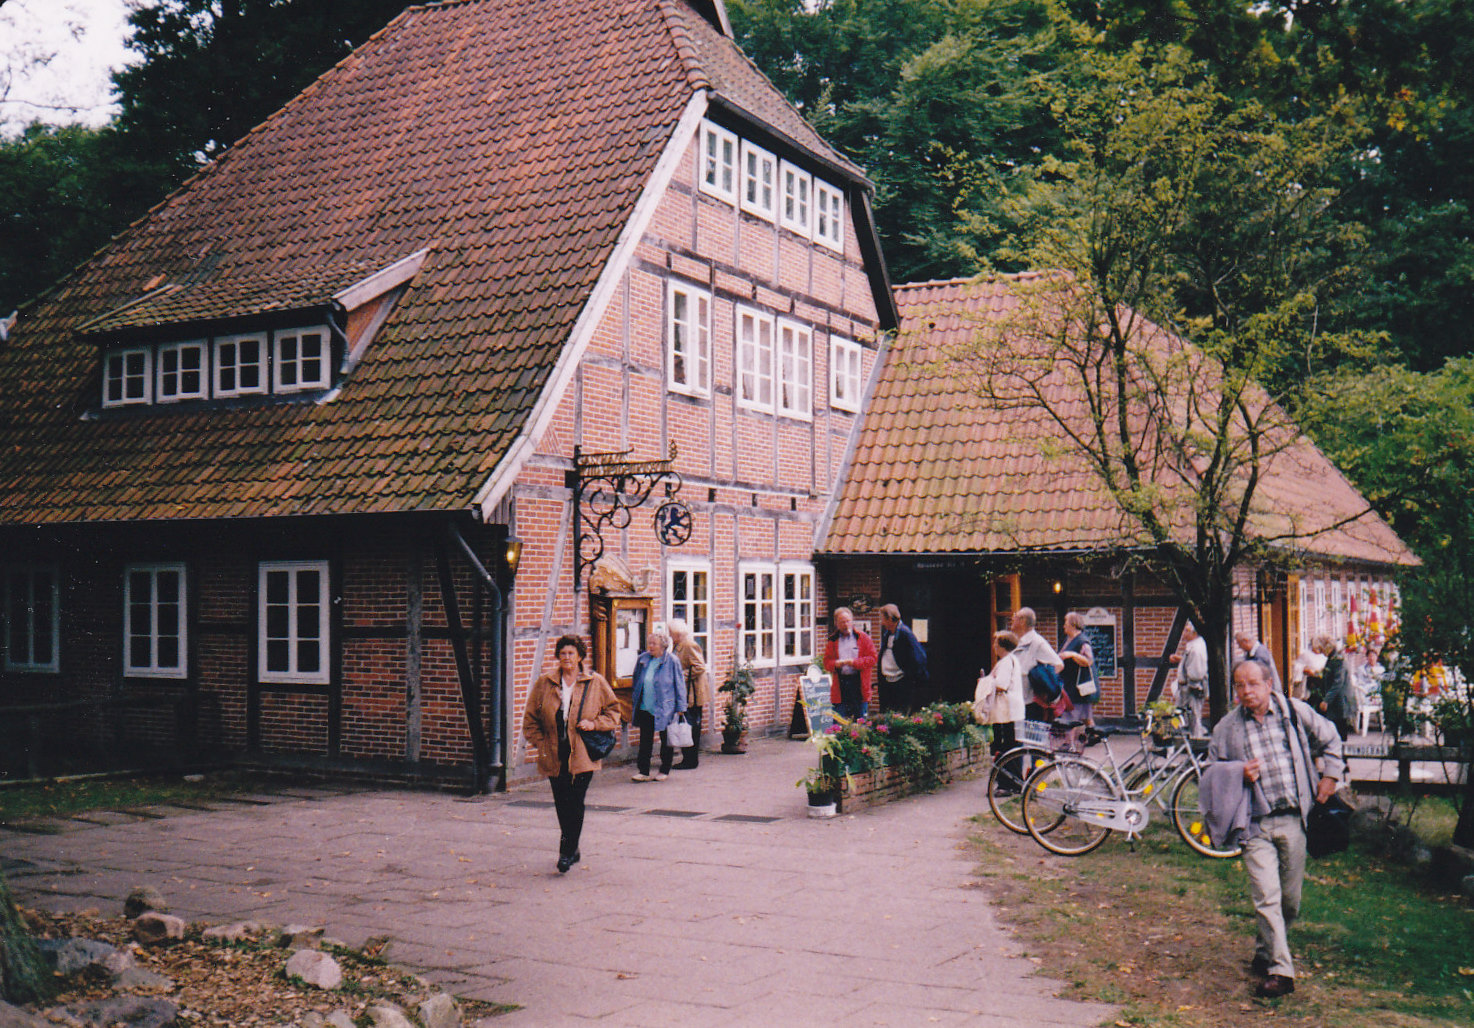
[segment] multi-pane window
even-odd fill
[[[673,390],[700,396],[709,395],[711,387],[711,300],[708,293],[673,281],[670,286],[669,307],[668,351],[670,386]]]
[[[264,392],[266,387],[265,366],[266,338],[263,333],[219,337],[215,342],[214,392],[216,396],[225,397]]]
[[[739,308],[737,312],[737,397],[739,405],[765,410],[772,410],[774,406],[774,318],[752,310]]]
[[[1305,652],[1309,650],[1312,630],[1309,606],[1309,587],[1306,579],[1302,578],[1297,581],[1297,600],[1299,607],[1299,652]]]
[[[813,180],[815,208],[813,218],[813,240],[837,251],[843,251],[843,192],[817,178]]]
[[[54,672],[58,670],[59,605],[58,598],[58,575],[55,567],[27,565],[7,567],[3,573],[4,595],[4,665],[7,670]]]
[[[275,392],[286,392],[316,388],[325,388],[328,384],[329,360],[327,334],[324,328],[279,331],[275,337],[274,380],[273,387]]]
[[[711,576],[709,562],[683,562],[671,564],[668,573],[668,617],[684,620],[689,627],[692,638],[699,644],[704,655],[711,660]]]
[[[807,419],[812,416],[812,332],[808,327],[781,319],[778,324],[778,410],[780,414]]]
[[[770,221],[775,217],[777,181],[777,158],[770,152],[743,140],[741,147],[741,205],[742,209]]]
[[[863,348],[850,340],[834,337],[831,339],[830,372],[830,402],[833,407],[848,411],[859,412],[863,385]]]
[[[811,566],[784,564],[781,570],[781,653],[785,663],[809,662],[814,654],[814,573]]]
[[[131,565],[125,570],[124,605],[125,675],[144,677],[184,677],[186,673],[186,579],[184,565],[180,564]]]
[[[782,161],[780,177],[782,196],[781,221],[783,226],[808,238],[811,231],[811,201],[812,177],[801,169],[786,161]]]
[[[162,403],[188,399],[204,398],[208,393],[205,360],[206,345],[201,340],[159,346],[156,359],[157,369],[156,402]]]
[[[1315,628],[1316,634],[1323,634],[1328,632],[1329,621],[1327,607],[1327,592],[1325,580],[1317,580],[1314,584],[1315,606]]]
[[[111,351],[104,358],[103,395],[103,406],[112,406],[152,402],[152,362],[153,354],[151,348],[128,348]]]
[[[729,203],[736,203],[738,190],[738,165],[739,143],[736,135],[709,122],[703,122],[701,137],[700,170],[700,187],[702,191],[715,196]]]
[[[329,636],[329,578],[327,562],[264,562],[260,565],[258,587],[259,678],[267,682],[327,682],[329,678],[328,652]]]
[[[742,662],[755,665],[774,664],[776,659],[776,570],[772,565],[755,566],[743,565],[739,570],[739,621],[738,654]]]
[[[1330,632],[1332,636],[1339,639],[1344,636],[1346,619],[1342,603],[1342,584],[1339,578],[1331,582],[1331,598],[1330,605],[1331,615]]]

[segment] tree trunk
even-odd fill
[[[14,904],[4,877],[0,874],[0,998],[9,1003],[45,1002],[53,995],[52,976],[29,931]]]

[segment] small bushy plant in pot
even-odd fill
[[[750,665],[745,664],[735,665],[717,691],[727,694],[722,732],[723,740],[721,752],[731,754],[745,753],[747,748],[747,723],[746,706],[756,687],[754,676]]]

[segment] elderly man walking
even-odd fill
[[[1334,725],[1300,700],[1290,699],[1274,687],[1264,666],[1250,659],[1234,667],[1233,680],[1239,705],[1216,724],[1209,747],[1209,761],[1232,762],[1241,768],[1242,779],[1251,794],[1251,824],[1243,845],[1243,862],[1248,875],[1257,923],[1256,951],[1250,968],[1264,977],[1254,994],[1273,999],[1293,992],[1295,975],[1286,930],[1298,915],[1304,876],[1306,849],[1305,819],[1315,803],[1327,801],[1344,777],[1343,745]]]

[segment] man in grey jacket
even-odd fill
[[[1298,915],[1305,868],[1306,843],[1305,819],[1314,804],[1330,798],[1345,772],[1341,739],[1334,726],[1305,703],[1288,698],[1274,688],[1264,667],[1252,659],[1234,667],[1233,679],[1239,705],[1220,721],[1213,731],[1208,754],[1210,761],[1242,761],[1244,781],[1255,793],[1253,828],[1243,846],[1243,862],[1249,878],[1258,931],[1252,970],[1265,976],[1255,995],[1273,999],[1294,992],[1294,969],[1287,938],[1287,929]]]

